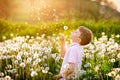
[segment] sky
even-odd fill
[[[118,10],[120,13],[120,0],[111,0],[116,4],[117,8],[117,12]]]

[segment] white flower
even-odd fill
[[[18,55],[22,56],[24,52],[23,51],[19,51],[21,52],[18,52]]]
[[[44,68],[44,67],[40,67],[42,71]]]
[[[4,80],[3,76],[1,79],[0,77],[0,80]]]
[[[31,73],[31,77],[33,77],[37,75],[37,72],[36,71],[32,71]]]
[[[41,62],[41,59],[38,58],[34,61],[38,63]]]
[[[87,53],[85,54],[86,58],[91,58],[93,56],[91,54]]]
[[[114,44],[114,49],[118,49],[119,48],[119,44],[117,43]]]
[[[35,66],[39,63],[35,61],[34,61],[32,65]]]
[[[118,76],[115,76],[115,80],[120,80],[120,75],[116,75]]]
[[[16,56],[17,60],[22,60],[21,56],[19,55]]]
[[[97,56],[99,58],[103,58],[105,56],[104,53],[100,52],[102,53],[98,53]]]
[[[43,56],[43,59],[47,59],[47,56]]]
[[[4,75],[4,73],[2,72],[0,72],[0,77],[3,77]]]
[[[28,46],[28,44],[27,43],[23,43],[22,46],[22,48],[27,48]]]
[[[105,32],[100,33],[102,34],[103,37],[105,34]]]
[[[28,34],[26,37],[27,39],[31,37],[29,36]]]
[[[10,76],[6,76],[5,75],[4,80],[11,80],[11,77]]]
[[[26,66],[24,62],[22,62],[21,64],[20,62],[20,67],[24,67],[23,68]]]
[[[115,77],[116,73],[117,72],[113,71],[109,73],[108,72],[108,76]]]
[[[114,71],[119,72],[120,72],[120,68],[113,68]]]
[[[16,60],[15,59],[14,64],[18,64],[18,60]]]
[[[90,67],[91,65],[91,63],[87,63],[83,66],[86,67]]]
[[[118,56],[116,57],[120,58],[120,53],[116,55]]]
[[[41,34],[43,35],[40,37],[44,38],[45,36],[45,34]]]
[[[34,36],[31,36],[31,39],[34,39]]]
[[[117,39],[118,37],[119,39],[120,35],[116,35]]]
[[[13,35],[15,34],[10,34],[11,37],[15,36]]]
[[[61,60],[60,59],[60,57],[58,56],[54,59],[57,61]]]
[[[82,75],[86,74],[86,71],[85,70],[81,70],[80,73],[80,75]]]
[[[39,56],[36,52],[33,56],[33,58],[38,58]]]
[[[28,56],[28,52],[26,52],[22,53],[26,56]]]
[[[49,69],[49,67],[47,67],[44,69],[48,71]]]
[[[4,39],[6,39],[6,36],[1,37]]]
[[[92,45],[90,45],[89,49],[94,50],[94,46]]]
[[[27,63],[31,63],[32,59],[33,58],[27,58]]]
[[[95,67],[95,71],[97,72],[100,68],[100,66],[98,65],[96,66]]]
[[[13,66],[9,64],[8,66],[7,64],[7,68],[11,69],[12,67]]]
[[[46,74],[47,72],[48,74],[48,70],[44,70],[43,68],[42,72]]]
[[[52,58],[55,59],[57,55],[55,54],[51,54]]]
[[[114,63],[115,61],[114,57],[112,60],[111,58],[111,62]]]
[[[12,74],[13,72],[13,74],[17,72],[16,69],[12,69],[11,72]]]
[[[87,78],[83,78],[83,80],[89,80]]]

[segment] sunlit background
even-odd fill
[[[66,43],[71,43],[70,36],[71,31],[76,30],[79,26],[84,26],[88,28],[92,31],[93,35],[92,41],[89,45],[83,46],[84,50],[84,55],[81,68],[79,80],[120,80],[120,0],[0,0],[0,80],[56,80],[52,78],[57,74],[59,74],[61,66],[63,59],[60,54],[61,52],[61,44],[59,40],[60,35],[64,35],[66,38]],[[74,78],[70,80],[75,80]]]
[[[97,20],[103,18],[107,19],[112,18],[120,18],[120,0],[11,0],[0,0],[0,18],[13,21],[23,21],[21,22],[25,21],[29,23],[34,23],[42,21],[58,21],[60,19],[77,19],[81,18],[88,19],[93,19]]]

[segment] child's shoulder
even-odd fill
[[[78,45],[74,45],[76,46],[71,46],[69,47],[71,51],[72,50],[79,50],[83,49],[82,46]]]

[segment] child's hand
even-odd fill
[[[65,43],[66,38],[65,40],[65,36],[60,36],[59,40],[63,43],[64,41]]]
[[[61,78],[62,77],[61,74],[58,74],[52,77],[57,80]]]

